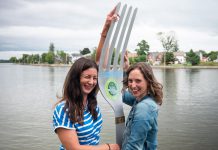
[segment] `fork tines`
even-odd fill
[[[117,70],[119,69],[122,70],[124,56],[127,46],[131,32],[134,21],[136,16],[137,10],[137,8],[134,8],[133,14],[132,11],[132,6],[128,7],[127,8],[127,4],[124,5],[120,11],[121,5],[119,2],[116,8],[116,13],[120,16],[118,21],[112,23],[106,37],[105,42],[103,46],[99,64],[99,68],[100,70],[105,69],[108,71],[112,69]],[[112,59],[112,55],[114,51],[114,59]],[[120,57],[120,63],[119,60],[119,55]],[[106,69],[105,66],[104,66],[106,63]]]

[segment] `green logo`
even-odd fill
[[[105,89],[107,97],[113,100],[116,100],[118,95],[119,95],[119,92],[121,92],[119,89],[118,85],[116,81],[116,80],[109,78],[111,79],[108,79],[105,85]]]

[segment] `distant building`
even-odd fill
[[[147,58],[148,62],[152,65],[160,65],[161,63],[162,58],[164,54],[163,52],[148,52]]]
[[[71,62],[73,63],[79,58],[82,56],[80,53],[72,53],[71,56]]]
[[[72,53],[71,56],[71,62],[73,63],[74,62],[81,57],[85,57],[86,58],[91,59],[91,53],[90,53],[83,55],[79,53]]]
[[[175,58],[175,62],[173,63],[178,64],[184,64],[186,61],[186,53],[181,51],[176,51],[178,52],[173,52]]]
[[[147,58],[149,63],[153,65],[160,65],[162,60],[164,56],[164,53],[166,52],[149,52]],[[186,53],[181,51],[177,51],[179,52],[173,52],[174,58],[175,58],[175,62],[172,63],[179,64],[184,64],[186,61]]]
[[[133,58],[138,57],[137,53],[134,53],[128,52],[128,56],[129,58]]]
[[[208,57],[204,57],[202,53],[203,52],[198,51],[200,52],[196,52],[196,53],[200,58],[200,62],[208,62],[208,60],[209,62]]]
[[[218,62],[218,56],[217,54],[217,59],[212,62]]]

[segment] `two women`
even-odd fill
[[[73,149],[79,150],[80,149],[84,150],[88,149],[103,150],[120,150],[119,146],[116,144],[105,144],[99,145],[99,135],[102,124],[102,120],[101,113],[96,101],[97,89],[97,80],[98,68],[94,61],[83,58],[79,58],[73,65],[68,73],[64,84],[63,97],[59,103],[56,106],[53,119],[55,130],[62,144],[60,149],[74,150]],[[156,80],[151,67],[142,61],[141,63],[137,63],[129,67],[126,73],[126,77],[124,80],[124,86],[128,89],[123,94],[123,102],[133,107],[132,108],[129,114],[126,124],[126,128],[124,132],[123,139],[122,150],[155,150],[157,147],[157,136],[158,126],[157,122],[158,112],[158,108],[162,103],[163,96],[162,89],[162,85]],[[100,57],[102,47],[112,19],[118,19],[114,9],[108,16],[102,34],[96,54],[96,62],[98,62]],[[127,63],[128,58],[125,59]]]

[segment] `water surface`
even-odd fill
[[[0,149],[5,150],[17,150],[24,149],[39,150],[37,149],[49,150],[58,149],[59,141],[53,130],[52,123],[52,106],[57,100],[56,96],[61,94],[63,83],[69,67],[54,67],[32,66],[5,64],[0,64],[0,125]],[[164,104],[160,107],[159,118],[159,132],[158,136],[159,144],[159,150],[181,150],[179,149],[192,150],[196,149],[199,150],[215,150],[218,146],[218,109],[216,108],[218,104],[218,83],[217,81],[218,69],[154,69],[155,74],[160,82],[164,84]],[[106,142],[111,143],[115,142],[115,131],[113,111],[107,103],[100,95],[98,100],[104,119],[101,142],[104,143]],[[125,114],[127,115],[130,108],[125,105]]]

